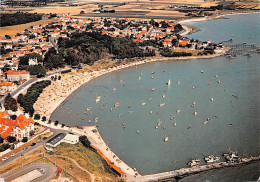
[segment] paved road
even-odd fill
[[[51,132],[53,132],[53,134],[45,140],[41,141],[43,142],[37,143],[36,144],[36,145],[30,147],[26,150],[24,150],[16,154],[14,157],[9,156],[8,155],[9,159],[5,161],[0,161],[0,167],[5,165],[14,160],[20,157],[33,150],[43,145],[45,145],[46,142],[51,139],[59,133],[68,133],[68,131],[61,130],[51,129]],[[21,147],[23,147],[22,145]]]
[[[20,94],[24,88],[33,83],[43,79],[48,79],[46,78],[57,73],[64,72],[71,70],[71,68],[67,68],[65,69],[59,70],[46,74],[44,78],[32,78],[26,82],[18,88],[12,92],[10,93],[13,98],[15,96],[13,95]],[[4,101],[5,96],[0,99],[0,103],[3,103]]]
[[[36,169],[38,169],[43,175],[34,182],[44,182],[49,181],[54,177],[55,177],[57,169],[56,167],[48,163],[33,163],[28,165],[27,165],[8,172],[1,175],[0,177],[4,178],[6,182],[13,180],[27,173]]]

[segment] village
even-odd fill
[[[0,57],[0,73],[1,77],[0,90],[2,96],[15,90],[20,85],[27,80],[29,80],[32,75],[27,71],[20,69],[19,64],[21,58],[27,55],[32,55],[27,63],[29,66],[44,65],[42,61],[37,59],[38,55],[43,58],[50,48],[58,49],[57,41],[61,38],[66,39],[70,39],[70,35],[75,32],[98,32],[103,35],[107,35],[111,37],[123,37],[131,39],[144,49],[149,49],[157,51],[167,48],[171,50],[178,49],[185,51],[189,49],[192,50],[202,50],[206,48],[212,49],[213,45],[210,40],[206,42],[201,42],[193,40],[180,36],[181,32],[186,30],[178,23],[171,21],[162,21],[135,19],[98,18],[78,19],[73,19],[68,15],[61,15],[57,21],[48,23],[44,25],[34,26],[14,36],[5,35],[5,37],[0,37],[1,49],[3,54]]]

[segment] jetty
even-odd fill
[[[134,178],[128,179],[128,181],[133,182],[144,182],[161,181],[169,179],[172,179],[176,177],[183,177],[194,174],[214,169],[218,169],[226,167],[238,166],[238,165],[250,163],[254,161],[260,160],[260,156],[256,156],[258,157],[243,158],[241,162],[237,163],[233,163],[221,162],[207,165],[199,166],[195,166],[188,168],[184,168],[177,170],[166,172],[148,175],[140,176],[138,176]]]

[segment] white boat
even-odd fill
[[[203,69],[202,71],[201,69],[201,73],[204,73]]]
[[[169,118],[171,119],[169,120],[174,120],[175,116],[173,116]]]
[[[172,85],[171,84],[171,80],[169,78],[168,82],[168,86]]]
[[[176,112],[177,114],[181,112],[181,110],[177,110]]]
[[[220,83],[222,81],[218,80],[217,83]]]
[[[160,107],[162,107],[166,104],[164,103],[159,104]]]
[[[116,108],[120,106],[120,105],[121,104],[117,103],[113,106]]]
[[[205,125],[210,121],[204,121],[203,124]]]
[[[96,117],[95,120],[95,122],[98,122],[98,119],[100,118]]]
[[[164,142],[167,142],[169,139],[169,137],[165,137]]]
[[[101,97],[102,96],[97,96],[96,100],[95,101],[96,103],[100,101]]]
[[[146,105],[146,102],[144,102],[143,99],[141,104],[142,106]]]
[[[174,125],[174,126],[175,128],[177,124],[176,123],[175,121],[173,125]]]
[[[167,96],[165,94],[161,96],[164,98]]]
[[[128,105],[128,108],[133,107],[130,105]]]
[[[154,112],[150,111],[150,115],[151,114]]]
[[[154,79],[153,75],[151,78],[152,79]]]
[[[196,88],[194,87],[193,85],[192,89]]]
[[[114,109],[110,108],[110,112],[111,111]]]
[[[190,125],[186,128],[189,129],[191,128],[191,125]]]
[[[153,99],[151,98],[147,99],[150,101]]]
[[[115,91],[118,89],[116,88],[111,89],[114,91]]]
[[[141,133],[139,132],[141,131],[137,130],[137,134]]]
[[[218,75],[214,76],[217,78],[218,78]]]
[[[204,160],[208,163],[218,162],[220,159],[221,158],[213,155],[208,156],[204,157]]]
[[[178,81],[177,84],[180,84],[182,82]]]
[[[141,80],[141,77],[137,78],[140,80]]]
[[[193,113],[196,117],[198,113],[196,111]]]
[[[88,120],[89,123],[91,123],[91,120]]]
[[[201,160],[199,159],[195,159],[193,160],[187,164],[192,167],[192,166],[196,166],[199,165]]]
[[[130,113],[134,113],[134,111],[127,111]]]
[[[209,100],[213,102],[215,100],[213,98],[209,98],[211,99]]]
[[[91,107],[89,107],[86,109],[87,111],[91,110]]]

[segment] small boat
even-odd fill
[[[166,130],[166,127],[164,125],[163,129]]]
[[[115,91],[118,89],[116,88],[111,89],[114,91]]]
[[[161,96],[164,98],[167,96],[165,94]]]
[[[213,102],[215,100],[213,98],[209,98],[211,99],[209,100]]]
[[[157,89],[153,88],[152,87],[152,91],[155,91]]]
[[[95,101],[96,103],[100,101],[101,97],[102,96],[97,96],[96,100]]]
[[[96,117],[95,120],[95,122],[98,122],[98,119],[100,118]]]
[[[89,123],[91,123],[91,120],[88,120]]]
[[[130,105],[128,105],[128,108],[133,107]]]
[[[233,126],[233,124],[229,124],[226,126],[231,127]]]
[[[111,111],[114,109],[110,108],[110,112]]]
[[[154,79],[153,75],[151,78],[152,79]]]
[[[191,125],[190,125],[186,128],[189,129],[191,128]]]
[[[210,121],[212,119],[208,118],[207,117],[207,121]]]
[[[86,109],[87,111],[91,110],[91,107],[89,107]]]
[[[180,84],[182,82],[178,81],[177,84]]]
[[[174,126],[175,128],[177,124],[176,123],[175,121],[173,125],[174,125]]]
[[[134,111],[127,111],[130,113],[134,113]]]
[[[142,106],[146,105],[146,102],[144,102],[143,99],[141,104]]]
[[[195,166],[199,165],[201,160],[199,159],[196,159],[192,160],[192,161],[187,164],[192,167]]]
[[[141,133],[139,132],[141,131],[137,130],[137,134]]]
[[[141,77],[137,78],[140,80],[141,80]]]
[[[156,72],[151,72],[151,74],[154,74]]]
[[[86,118],[82,117],[80,118],[83,120]]]
[[[140,73],[140,75],[143,75],[143,73]]]
[[[120,80],[120,83],[124,82],[122,81],[124,80]]]
[[[167,85],[170,86],[171,84],[171,80],[169,78]]]
[[[169,118],[171,119],[169,120],[174,120],[175,116],[173,116]]]
[[[192,89],[196,88],[194,87],[193,85]]]
[[[215,116],[212,118],[217,119],[218,116]]]
[[[196,111],[193,113],[196,117],[197,116],[197,112]]]
[[[147,99],[150,101],[153,99],[151,98]]]
[[[218,75],[214,76],[217,78],[218,78]]]
[[[177,110],[176,112],[177,114],[181,112],[181,110]]]
[[[166,104],[164,103],[159,104],[160,107],[162,107]]]
[[[192,107],[194,107],[196,104],[196,102],[193,102],[191,106]]]
[[[204,121],[203,124],[205,125],[210,121]]]
[[[204,160],[208,163],[218,162],[220,159],[221,158],[213,155],[208,156],[204,157]]]
[[[118,117],[122,117],[122,114],[119,114]]]
[[[217,83],[220,83],[222,81],[218,80]]]
[[[150,115],[151,114],[154,112],[150,111]]]
[[[201,73],[204,73],[203,69],[202,71],[201,69]]]
[[[167,142],[169,139],[169,137],[165,137],[164,142]]]
[[[121,104],[117,103],[113,106],[116,108],[120,106],[120,105]]]

